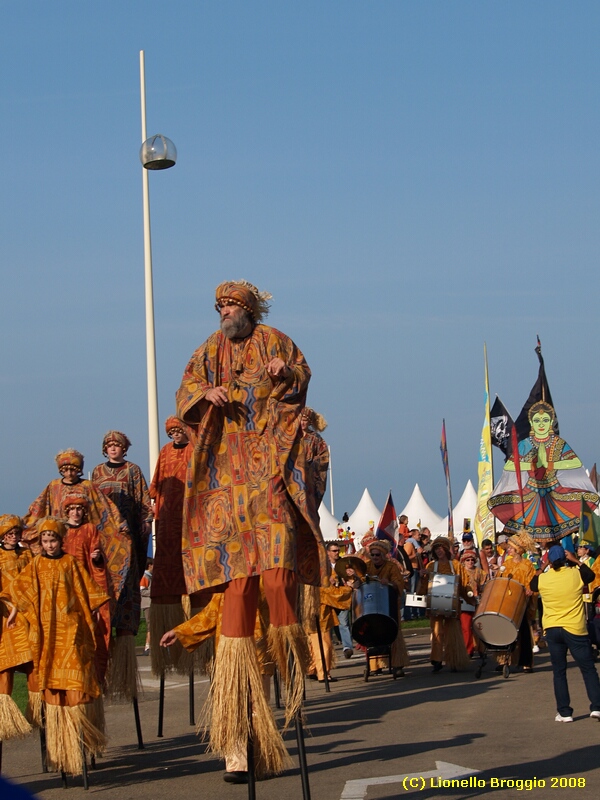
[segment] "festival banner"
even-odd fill
[[[512,449],[512,455],[515,468],[516,477],[521,506],[521,514],[523,527],[526,524],[525,515],[524,499],[521,470],[520,454],[518,446],[518,441],[517,428],[515,424],[512,429],[511,433]]]
[[[512,451],[511,440],[511,434],[514,423],[509,413],[500,398],[497,395],[490,412],[490,425],[491,443],[503,452],[505,460],[509,458]]]
[[[390,490],[380,519],[376,531],[375,535],[377,539],[389,541],[391,549],[391,554],[394,555],[397,547],[397,537],[398,525],[396,513],[392,497],[391,490]]]
[[[454,538],[454,531],[452,505],[452,500],[450,480],[450,475],[447,442],[445,424],[445,419],[443,419],[441,442],[440,448],[447,488],[448,500],[448,536],[452,542]]]
[[[493,475],[492,452],[490,418],[489,383],[487,357],[487,350],[484,343],[484,366],[485,370],[484,383],[484,418],[479,451],[478,474],[477,507],[474,522],[474,529],[477,540],[476,544],[481,548],[481,542],[485,539],[495,540],[495,519],[488,508],[488,501],[493,490]],[[487,567],[487,559],[482,560],[486,562],[483,567]]]
[[[586,502],[582,498],[581,505],[579,536],[579,543],[583,543],[590,544],[595,550],[600,544],[600,517],[594,513]]]

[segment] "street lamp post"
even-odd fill
[[[174,166],[177,156],[175,147],[171,141],[160,134],[147,139],[146,124],[145,57],[143,49],[140,53],[140,78],[142,145],[140,151],[140,159],[143,166],[142,177],[144,235],[146,345],[148,408],[149,455],[150,478],[152,477],[159,454],[159,428],[155,336],[150,215],[148,170],[159,170]]]

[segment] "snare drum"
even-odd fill
[[[389,585],[383,585],[377,580],[369,580],[353,593],[353,612],[354,622],[352,626],[352,636],[360,644],[367,648],[390,645],[394,642],[398,633],[398,608],[397,593],[395,589]]]
[[[477,636],[490,646],[507,647],[515,641],[526,609],[527,601],[524,587],[514,579],[506,578],[494,578],[485,584],[478,607],[473,619],[473,629]]]
[[[427,616],[442,616],[452,618],[458,617],[460,610],[459,588],[460,584],[458,576],[436,573],[432,573],[429,577],[427,600]]]

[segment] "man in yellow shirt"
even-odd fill
[[[584,565],[580,565],[575,556],[557,544],[548,550],[550,566],[546,571],[532,579],[530,585],[531,591],[539,591],[544,608],[543,619],[544,631],[551,658],[554,677],[554,689],[557,706],[556,722],[573,722],[573,710],[571,706],[566,674],[567,666],[567,650],[571,653],[582,674],[590,704],[590,717],[600,720],[600,681],[595,667],[590,640],[587,632],[582,595],[584,586],[592,580],[593,572]]]

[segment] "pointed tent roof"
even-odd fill
[[[321,532],[325,541],[332,541],[338,539],[337,529],[340,524],[330,512],[326,505],[322,502],[318,510],[320,521]]]
[[[410,529],[416,526],[421,520],[421,526],[433,529],[438,527],[442,521],[442,517],[432,510],[426,501],[417,482],[414,488],[411,496],[406,506],[400,513],[408,517]]]
[[[359,544],[361,539],[369,529],[369,522],[372,521],[377,525],[381,516],[381,511],[377,508],[372,499],[366,487],[360,501],[345,526],[350,528],[356,535],[355,541]]]
[[[471,519],[471,526],[473,526],[477,505],[477,494],[470,480],[468,480],[462,495],[458,502],[453,508],[453,516],[455,539],[460,540],[462,533],[463,520],[467,517]],[[435,529],[431,529],[433,539],[441,535],[446,536],[448,531],[448,517],[446,516]],[[475,545],[479,546],[477,541]]]

